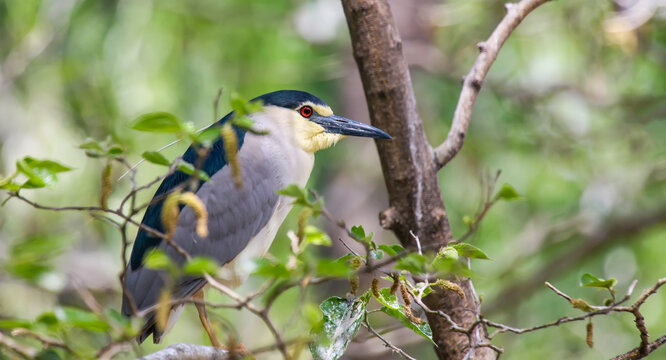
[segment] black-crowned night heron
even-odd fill
[[[249,115],[254,122],[253,128],[266,131],[263,135],[236,129],[239,147],[237,154],[243,180],[243,187],[235,187],[231,167],[227,165],[222,137],[216,140],[202,163],[192,146],[184,153],[183,160],[199,167],[209,175],[210,180],[199,184],[196,194],[206,207],[208,214],[208,236],[202,238],[196,232],[197,220],[193,209],[186,205],[179,214],[177,226],[171,239],[190,255],[211,257],[228,268],[252,258],[263,256],[271,245],[278,229],[292,207],[290,199],[276,193],[292,183],[304,188],[314,165],[314,152],[332,146],[346,135],[384,139],[392,138],[386,133],[366,124],[335,115],[329,106],[316,96],[300,91],[283,90],[266,94],[253,99],[263,104],[262,110]],[[143,267],[143,259],[149,249],[158,248],[171,257],[176,264],[184,264],[185,258],[160,238],[140,229],[135,241],[124,281],[122,313],[130,317],[132,312],[128,297],[132,299],[139,311],[150,308],[157,304],[168,279],[168,273]],[[141,223],[163,233],[165,228],[161,216],[165,196],[188,181],[190,175],[177,171],[163,180]],[[171,299],[201,298],[206,281],[203,277],[190,276],[177,279],[171,290]],[[157,326],[155,312],[148,314],[137,341],[142,342],[152,333],[155,344],[159,342],[163,333],[169,329],[182,310],[183,304],[171,308],[168,324],[163,330]],[[214,345],[222,346],[210,328],[203,305],[197,305],[201,320]],[[230,113],[220,120],[220,124],[229,121],[234,114]],[[241,270],[233,272],[244,276]]]

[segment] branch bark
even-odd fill
[[[392,230],[404,246],[414,246],[414,238],[420,238],[424,246],[434,248],[446,245],[452,237],[437,177],[438,170],[454,157],[461,148],[469,126],[473,106],[483,80],[503,43],[526,15],[547,0],[524,0],[515,5],[507,6],[508,13],[486,43],[480,44],[481,53],[465,81],[449,136],[445,142],[434,151],[427,142],[422,123],[418,113],[407,64],[403,56],[401,39],[387,0],[342,0],[352,42],[353,52],[361,76],[372,124],[386,131],[394,137],[393,141],[380,140],[376,141],[385,182],[388,191],[390,207],[380,215],[380,223],[384,228]],[[487,330],[481,324],[467,335],[454,331],[449,321],[438,314],[444,311],[458,326],[467,328],[475,324],[479,316],[480,304],[470,280],[456,280],[466,294],[464,298],[440,288],[424,298],[424,303],[435,312],[426,314],[437,346],[435,350],[440,359],[461,359],[465,357],[480,359],[495,358],[493,351],[488,346]]]
[[[195,345],[189,344],[173,344],[159,351],[152,353],[140,358],[142,360],[231,360],[232,358],[227,350],[225,350],[210,346]]]
[[[386,0],[342,0],[351,36],[354,55],[360,72],[369,109],[372,124],[386,131],[395,138],[391,141],[376,141],[391,207],[380,215],[380,222],[384,228],[392,230],[404,246],[414,246],[414,238],[418,237],[424,245],[444,246],[452,239],[448,220],[442,199],[432,149],[427,142],[413,92],[408,68],[402,52],[402,43],[388,4]],[[440,359],[460,359],[471,351],[476,359],[490,359],[495,357],[491,349],[470,345],[467,335],[452,331],[450,324],[435,314],[427,314],[437,347],[436,351]],[[461,326],[470,326],[475,320],[479,310],[479,303],[469,281],[460,281],[459,285],[463,288],[467,296],[463,299],[448,291],[438,290],[426,297],[424,302],[431,308],[446,311]],[[484,331],[480,331],[476,343],[487,343]]]

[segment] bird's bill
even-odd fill
[[[390,135],[383,131],[377,128],[367,124],[336,115],[324,116],[319,115],[319,116],[314,117],[310,120],[325,128],[325,132],[344,135],[382,139],[393,139]]]

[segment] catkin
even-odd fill
[[[197,218],[196,232],[200,237],[204,238],[208,236],[208,213],[205,205],[198,196],[191,192],[187,192],[180,195],[179,201],[184,204],[190,206],[195,214]]]
[[[242,188],[243,184],[240,165],[237,155],[238,145],[238,140],[235,132],[231,124],[228,122],[221,127],[221,136],[223,140],[224,147],[227,158],[227,162],[230,164],[234,183],[237,188]]]
[[[372,280],[371,289],[373,295],[378,298],[380,297],[379,286],[379,281],[377,278],[373,278]]]

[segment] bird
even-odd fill
[[[242,186],[235,186],[232,168],[228,162],[223,135],[216,139],[204,158],[193,144],[182,156],[182,160],[200,168],[208,175],[208,180],[195,182],[193,191],[206,208],[208,215],[208,234],[204,238],[197,231],[197,218],[193,208],[182,205],[171,241],[191,256],[205,256],[213,259],[232,273],[247,277],[239,268],[245,261],[265,255],[292,206],[292,201],[277,191],[293,184],[304,188],[313,169],[315,152],[332,146],[346,136],[364,137],[389,140],[391,136],[378,128],[334,114],[330,107],[318,97],[307,92],[295,90],[279,90],[256,97],[249,102],[262,104],[258,111],[247,115],[253,122],[252,131],[233,125],[236,134],[237,146],[236,158],[240,166]],[[207,282],[203,276],[185,276],[174,281],[166,271],[147,268],[143,263],[146,254],[155,248],[163,251],[177,265],[185,264],[185,256],[159,236],[147,231],[145,227],[161,232],[166,231],[161,215],[165,199],[169,194],[183,188],[192,177],[181,171],[175,171],[164,178],[145,212],[135,239],[123,280],[122,314],[129,318],[137,312],[145,311],[144,324],[137,337],[139,344],[151,335],[157,345],[182,312],[184,302],[171,307],[167,326],[158,326],[155,308],[168,284],[172,300],[203,299],[203,289]],[[223,347],[211,327],[203,303],[195,302],[203,326],[214,346]],[[232,120],[234,116],[233,110],[213,125],[221,126]]]

